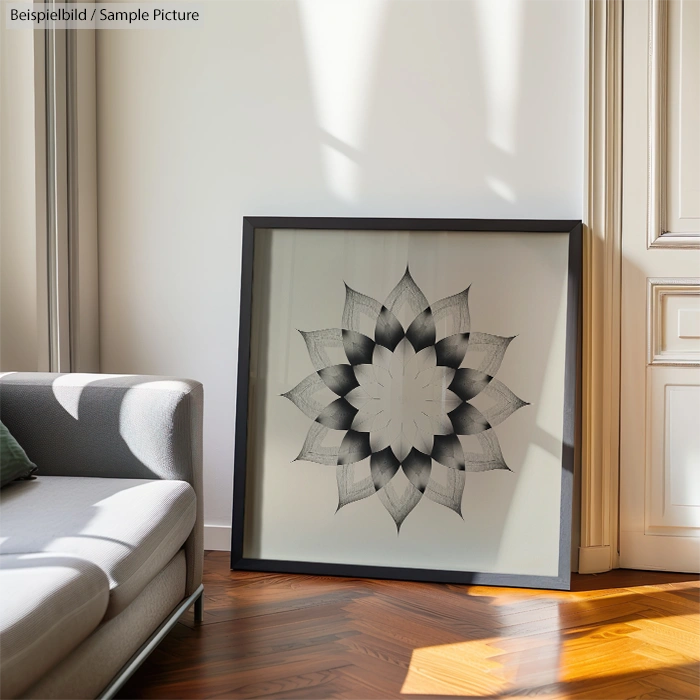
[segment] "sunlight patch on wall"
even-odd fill
[[[320,138],[321,154],[328,188],[337,198],[350,202],[355,202],[358,196],[360,165],[349,153],[360,148],[365,129],[374,63],[388,0],[299,0],[303,36],[307,53],[317,119],[320,129],[332,138]]]
[[[497,147],[507,153],[513,154],[515,150],[517,104],[519,93],[519,73],[521,65],[521,50],[523,30],[523,0],[478,0],[475,4],[479,30],[477,36],[479,40],[483,66],[488,118],[488,139]]]
[[[493,191],[503,199],[510,203],[515,203],[517,200],[517,196],[513,188],[508,184],[499,178],[487,175],[485,178],[487,184],[490,188]]]

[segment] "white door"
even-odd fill
[[[700,3],[696,0],[633,0],[624,4],[622,293],[620,508],[620,564],[623,568],[700,572]]]

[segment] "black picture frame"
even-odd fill
[[[490,585],[569,590],[574,466],[580,416],[578,388],[579,384],[581,336],[580,304],[582,277],[582,223],[578,220],[392,218],[296,217],[243,217],[237,396],[235,432],[231,560],[231,570],[406,580],[460,584]],[[245,503],[249,425],[249,408],[251,333],[253,302],[253,278],[256,233],[258,229],[358,230],[369,231],[501,232],[568,234],[568,276],[564,384],[564,397],[559,546],[558,576],[543,576],[324,563],[246,558],[244,552]]]

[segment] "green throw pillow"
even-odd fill
[[[0,421],[0,488],[17,479],[27,479],[37,470],[37,466],[28,458],[25,452],[12,435],[4,424]]]

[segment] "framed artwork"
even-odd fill
[[[583,247],[580,221],[524,220],[294,218],[244,218],[231,564],[232,569],[569,589],[572,495],[577,409],[577,357],[580,345],[579,301]]]

